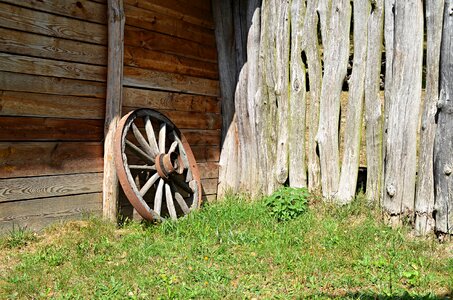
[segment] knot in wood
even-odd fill
[[[298,79],[297,78],[294,80],[293,87],[295,91],[299,91],[300,89],[300,84]]]
[[[395,195],[396,191],[396,189],[394,185],[393,184],[389,184],[388,186],[387,184],[387,194],[391,197],[393,197]]]
[[[443,169],[445,175],[450,176],[452,172],[452,168],[451,166],[447,164],[446,166],[445,164],[444,171]]]

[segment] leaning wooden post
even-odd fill
[[[103,217],[112,221],[116,220],[118,208],[118,180],[113,157],[113,148],[114,136],[117,124],[121,116],[122,96],[123,65],[124,43],[124,30],[125,20],[122,0],[108,0],[108,56],[106,106],[105,127],[104,158],[103,202]]]

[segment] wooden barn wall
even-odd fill
[[[15,226],[37,229],[61,219],[78,218],[86,212],[100,212],[102,208],[103,134],[105,107],[105,90],[107,54],[106,4],[82,0],[50,1],[18,0],[1,0],[0,8],[0,232],[10,231]]]
[[[10,231],[14,225],[37,229],[61,219],[78,218],[87,211],[98,213],[102,208],[103,134],[105,110],[107,51],[106,0],[68,0],[62,1],[0,0],[0,232]],[[123,114],[137,107],[147,107],[160,110],[174,121],[186,136],[192,146],[201,170],[205,198],[215,198],[217,183],[221,120],[220,111],[217,60],[210,0],[178,1],[124,0],[126,19]]]
[[[210,0],[183,1],[135,0],[123,0],[126,19],[125,29],[124,66],[123,115],[134,108],[143,107],[157,109],[171,119],[186,137],[191,146],[199,166],[202,179],[204,198],[209,200],[215,198],[217,190],[218,174],[218,162],[220,154],[220,135],[221,123],[217,57],[214,30]]]

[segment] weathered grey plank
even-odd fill
[[[102,173],[90,173],[86,174],[82,174],[62,175],[52,176],[32,177],[20,178],[4,179],[0,181],[0,202],[23,200],[41,198],[46,198],[60,196],[64,196],[88,193],[101,192],[102,190]]]
[[[426,94],[423,106],[423,113],[421,123],[420,140],[415,205],[415,230],[417,234],[425,235],[432,231],[435,226],[435,222],[433,214],[435,201],[434,196],[434,169],[433,165],[434,143],[436,129],[435,116],[437,108],[439,85],[439,74],[440,52],[442,33],[442,25],[444,4],[442,0],[425,2],[427,36],[426,69]]]
[[[434,185],[435,189],[436,229],[437,232],[447,234],[453,234],[453,157],[452,153],[453,145],[453,45],[453,3],[450,1],[445,1],[442,37],[440,67],[440,89],[437,116],[437,126],[434,150]]]
[[[306,16],[306,9],[304,1],[298,0],[293,0],[291,4],[291,46],[290,63],[289,67],[290,71],[290,86],[289,109],[289,135],[288,139],[289,149],[289,183],[291,187],[307,187],[305,156],[306,101],[306,67],[302,59],[302,53],[303,49],[302,41],[305,34],[304,29],[304,20]]]
[[[79,219],[88,213],[100,213],[102,206],[102,193],[92,193],[88,194],[76,195],[28,200],[17,202],[0,203],[0,233],[6,233],[14,229],[25,228],[32,230],[40,230],[49,225],[60,221],[74,219]]]
[[[329,33],[327,45],[324,45],[324,75],[321,93],[320,116],[317,138],[320,153],[321,175],[322,193],[325,198],[330,198],[337,194],[340,174],[339,161],[339,126],[340,96],[342,89],[343,82],[347,72],[347,66],[349,55],[349,33],[351,13],[351,8],[350,1],[346,0],[341,0],[332,4],[329,27]]]
[[[380,81],[383,35],[384,9],[384,0],[377,0],[372,8],[369,19],[368,30],[367,59],[366,66],[365,89],[365,117],[366,139],[367,169],[366,195],[369,202],[379,203],[381,191],[382,167],[382,103],[380,95]]]
[[[303,48],[307,58],[307,62],[309,79],[308,110],[309,125],[307,158],[308,158],[307,166],[308,168],[308,187],[310,191],[316,190],[320,190],[320,166],[319,157],[317,153],[317,148],[316,135],[318,130],[319,118],[319,110],[322,81],[322,75],[321,54],[320,54],[317,28],[319,20],[316,11],[318,4],[318,0],[308,0],[307,5],[304,27],[304,33],[302,40]]]
[[[390,85],[390,92],[386,101],[386,109],[388,109],[388,117],[386,128],[384,160],[384,187],[385,191],[382,203],[383,207],[390,216],[391,223],[396,225],[401,222],[403,218],[408,217],[412,218],[414,210],[416,166],[416,136],[421,95],[423,43],[423,10],[422,3],[416,0],[402,2],[397,1],[394,8],[395,12],[393,43],[393,52],[387,52],[387,57],[393,56],[393,73],[391,83],[386,79],[386,85]]]
[[[354,32],[353,40],[354,44],[354,53],[352,74],[350,80],[345,132],[344,141],[344,149],[340,176],[338,190],[336,197],[338,203],[343,204],[349,203],[355,195],[358,173],[362,122],[365,87],[366,63],[367,63],[368,23],[371,7],[369,1],[356,1],[353,8],[354,10],[353,14]]]

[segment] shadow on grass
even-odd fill
[[[424,295],[412,295],[406,292],[402,294],[398,295],[389,295],[377,294],[370,292],[366,292],[346,293],[342,295],[336,295],[325,293],[318,293],[306,296],[309,299],[352,299],[375,300],[389,300],[393,299],[406,300],[448,300],[452,299],[453,291],[449,291],[451,292],[445,294],[439,295],[430,294]]]

